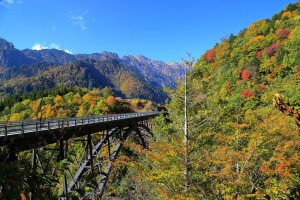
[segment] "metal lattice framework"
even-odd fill
[[[41,177],[50,175],[59,182],[64,184],[51,186],[56,188],[56,193],[60,193],[60,199],[68,199],[75,191],[80,194],[84,198],[100,199],[104,192],[108,181],[108,177],[125,140],[130,136],[134,142],[147,148],[149,139],[152,135],[151,130],[151,119],[161,114],[166,114],[166,112],[150,112],[148,113],[136,113],[96,116],[61,119],[53,119],[41,121],[26,121],[7,124],[3,123],[0,124],[0,147],[6,147],[9,152],[5,155],[0,155],[1,162],[10,162],[18,158],[17,154],[26,150],[31,150],[31,155],[30,172],[33,174],[39,174]],[[35,200],[40,191],[39,188],[42,180],[37,179],[32,181],[32,187],[30,193],[30,198]],[[47,198],[53,197],[50,190]],[[4,190],[5,186],[3,184],[0,190]]]

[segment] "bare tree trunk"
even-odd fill
[[[183,140],[184,148],[184,192],[187,193],[189,188],[189,176],[190,172],[189,167],[190,163],[189,156],[189,140],[188,121],[188,101],[187,82],[187,70],[191,68],[193,66],[194,60],[191,56],[191,54],[189,53],[187,53],[189,60],[183,60],[185,64],[184,73],[184,136]]]
[[[184,192],[188,192],[188,188],[189,184],[188,179],[188,165],[189,161],[188,156],[188,122],[187,105],[187,79],[186,70],[185,68],[184,86],[184,169],[185,187]]]

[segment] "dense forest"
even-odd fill
[[[259,20],[237,34],[222,38],[220,43],[208,50],[195,63],[191,57],[185,63],[192,68],[187,75],[188,144],[184,143],[184,101],[185,85],[180,85],[174,90],[170,89],[166,90],[172,100],[166,105],[170,115],[155,118],[153,129],[154,136],[149,149],[144,149],[129,140],[125,142],[124,147],[114,166],[105,195],[106,199],[120,198],[129,199],[300,199],[300,193],[300,91],[300,2],[289,5],[270,19]],[[89,90],[77,88],[60,88],[55,91],[50,90],[44,94],[32,93],[21,96],[15,95],[0,102],[1,120],[10,121],[29,118],[34,119],[41,117],[58,117],[92,115],[154,109],[151,101],[134,99],[128,102],[119,100],[112,96],[113,91],[109,88]],[[26,186],[21,187],[26,197]]]
[[[117,113],[125,113],[139,111],[150,111],[156,109],[156,104],[149,100],[137,99],[124,100],[121,98],[116,98],[113,94],[112,88],[106,87],[101,90],[95,88],[91,90],[75,87],[60,87],[58,88],[53,88],[35,92],[25,93],[22,95],[14,95],[4,98],[0,101],[0,121],[4,121],[8,122],[24,120],[32,120],[54,118],[62,118],[78,116],[87,116]]]
[[[151,144],[151,151],[144,152],[129,145],[132,151],[142,155],[137,159],[125,160],[119,168],[126,166],[128,171],[121,181],[113,180],[110,191],[120,197],[136,199],[140,198],[153,199],[300,199],[300,159],[299,155],[300,147],[299,129],[300,111],[300,39],[300,2],[288,6],[270,19],[259,20],[237,34],[222,38],[221,42],[201,56],[195,63],[187,78],[187,99],[189,133],[187,161],[185,164],[184,125],[184,86],[179,86],[174,92],[170,91],[173,100],[168,104],[169,118],[157,118],[155,129],[156,141]],[[187,177],[183,176],[185,167],[188,171]]]

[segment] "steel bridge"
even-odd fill
[[[42,176],[50,174],[58,180],[61,184],[55,186],[57,193],[60,193],[60,199],[68,199],[73,191],[81,191],[83,198],[87,197],[100,199],[105,191],[108,180],[113,164],[117,157],[125,140],[130,136],[133,141],[147,148],[149,139],[152,135],[151,130],[151,119],[161,114],[167,114],[167,112],[147,112],[143,113],[132,113],[82,117],[77,117],[62,119],[52,119],[4,123],[0,122],[0,147],[5,148],[7,153],[0,155],[0,163],[8,163],[16,161],[20,152],[26,151],[31,153],[30,172],[33,174],[38,173]],[[36,199],[39,192],[40,181],[33,179],[33,185],[30,192],[30,199]],[[51,159],[61,163],[64,168],[63,173],[58,173],[59,169],[50,165]],[[92,177],[98,183],[91,186],[87,181],[87,177]],[[79,156],[74,147],[80,143],[82,151]],[[0,191],[10,190],[4,184],[0,186]],[[93,187],[92,192],[85,188]],[[51,193],[47,196],[52,199]],[[72,159],[72,164],[68,161]]]

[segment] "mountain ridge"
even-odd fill
[[[168,64],[161,61],[155,61],[142,55],[138,56],[124,56],[121,58],[115,53],[105,51],[101,53],[85,54],[70,54],[62,50],[54,49],[33,50],[27,49],[21,50],[15,49],[13,43],[9,43],[4,39],[0,38],[0,66],[2,66],[0,74],[0,86],[3,86],[0,90],[0,96],[4,96],[9,94],[27,92],[38,89],[43,89],[39,86],[50,87],[61,86],[61,85],[85,87],[91,89],[94,87],[98,87],[102,88],[107,86],[111,87],[116,93],[126,98],[144,98],[163,103],[168,96],[162,91],[165,86],[174,89],[177,85],[176,81],[181,78],[184,72],[184,66],[178,63],[174,63]],[[72,65],[78,66],[74,70],[79,73],[77,77],[72,75]],[[25,84],[22,87],[21,83]]]

